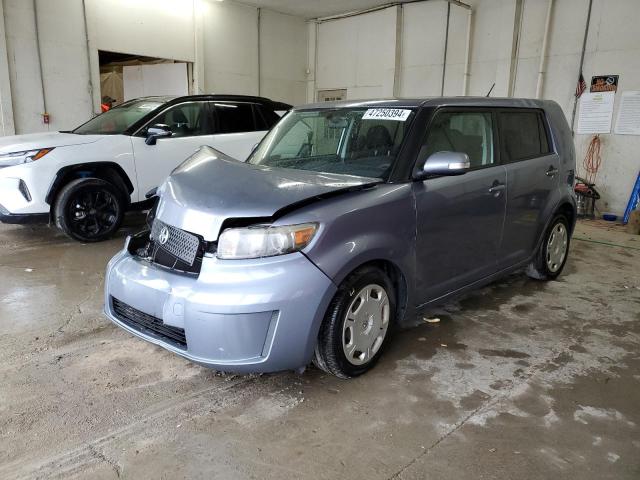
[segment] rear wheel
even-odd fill
[[[565,216],[560,214],[555,217],[546,231],[545,236],[534,259],[529,265],[527,269],[527,275],[535,279],[543,280],[554,279],[558,277],[563,269],[567,259],[570,241],[569,229],[569,225]]]
[[[97,242],[109,238],[120,226],[123,220],[125,205],[123,193],[114,185],[101,179],[95,178],[75,179],[63,187],[58,196],[55,204],[54,213],[57,226],[70,238],[83,242]]]
[[[381,354],[395,317],[396,298],[392,282],[383,271],[375,267],[363,267],[350,275],[340,287],[328,309],[320,330],[314,357],[314,362],[320,369],[342,378],[354,377],[364,373],[375,365]]]

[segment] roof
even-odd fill
[[[542,100],[521,98],[504,98],[459,96],[461,97],[435,97],[413,98],[409,99],[401,98],[395,98],[364,100],[347,100],[331,102],[322,102],[305,105],[296,108],[296,110],[338,108],[356,108],[360,107],[373,108],[408,108],[429,107],[452,106],[505,107],[541,108],[550,101],[546,100]]]
[[[289,110],[292,106],[283,102],[275,101],[265,97],[244,95],[220,94],[200,94],[196,95],[176,96],[149,96],[136,98],[128,101],[137,101],[141,100],[156,101],[164,103],[173,102],[180,102],[193,100],[230,101],[241,101],[264,104],[271,106],[275,110]]]

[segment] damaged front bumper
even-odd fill
[[[330,301],[336,290],[334,283],[301,253],[251,260],[220,260],[210,254],[204,254],[199,274],[186,274],[157,265],[130,252],[129,239],[124,249],[109,262],[105,282],[105,314],[116,324],[131,333],[197,363],[223,371],[242,372],[267,372],[301,368],[308,364],[313,353],[320,324]]]

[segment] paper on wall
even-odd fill
[[[580,107],[577,131],[578,134],[591,134],[610,133],[614,106],[615,92],[600,92],[596,93],[583,93],[580,99]]]
[[[616,134],[632,135],[640,135],[640,91],[623,91],[616,120],[615,131]]]

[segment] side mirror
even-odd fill
[[[448,176],[461,175],[467,172],[470,167],[470,161],[467,154],[461,152],[443,151],[433,153],[428,157],[422,169],[415,176],[416,180],[421,180],[431,176]]]
[[[155,145],[158,138],[169,137],[173,134],[169,126],[164,124],[156,124],[147,128],[147,136],[145,142],[148,145]]]

